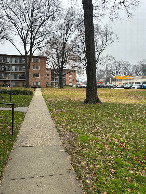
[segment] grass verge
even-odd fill
[[[21,93],[17,95],[13,95],[12,93],[11,99],[11,103],[14,103],[15,105],[15,107],[25,107],[29,106],[29,104],[32,98],[32,95],[29,95],[26,94],[24,95],[21,94],[24,92],[24,88],[21,88],[17,89],[16,87],[15,91],[18,91],[14,93]],[[10,102],[10,95],[8,94],[0,94],[0,103],[6,103]],[[25,88],[25,91],[29,93],[28,94],[30,93],[30,91],[33,95],[33,89],[29,89]],[[0,104],[0,107],[6,107],[8,106],[4,105]],[[4,89],[2,88],[0,88],[0,89]]]
[[[11,125],[12,127],[12,115],[11,111],[0,111],[0,179],[1,179],[4,168],[8,160],[9,155],[13,147],[13,145],[15,141],[20,128],[21,124],[23,121],[25,114],[21,112],[15,112],[14,117],[14,133],[12,137]]]
[[[61,90],[52,88],[53,89],[44,89],[43,94],[46,101],[52,117],[55,121],[56,125],[64,144],[72,159],[72,164],[77,174],[78,178],[82,180],[84,191],[87,193],[146,193],[145,182],[145,126],[146,94],[146,90],[119,90],[99,89],[98,92],[100,98],[103,104],[97,105],[84,105],[83,101],[85,98],[85,89],[65,89]]]

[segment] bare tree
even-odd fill
[[[4,18],[3,14],[2,13],[1,11],[0,16],[0,42],[2,43],[9,38],[10,38],[9,35],[9,29],[6,24]]]
[[[138,0],[111,0],[113,1],[105,0],[101,0],[97,1],[93,0],[82,0],[83,7],[84,13],[85,36],[86,50],[86,54],[87,64],[86,68],[87,76],[87,81],[86,96],[85,103],[93,104],[102,102],[98,98],[97,94],[96,75],[96,68],[95,49],[94,33],[94,29],[93,16],[94,16],[101,19],[101,16],[104,16],[107,11],[109,11],[109,15],[112,19],[114,18],[110,16],[114,16],[117,17],[120,9],[122,9],[130,16],[131,14],[129,10],[132,7],[136,6],[138,2]],[[93,12],[93,1],[94,3],[94,9],[98,11]]]
[[[105,56],[101,57],[99,61],[98,66],[97,78],[99,79],[104,78],[106,81],[107,79],[107,78],[119,75],[120,76],[134,75],[133,69],[133,65],[131,64],[127,61],[119,60],[121,61],[116,60],[113,56],[106,55],[108,56]]]
[[[78,26],[80,22],[80,20],[79,15],[76,14],[74,8],[69,8],[71,9],[65,10],[63,11],[61,19],[58,19],[58,21],[53,28],[52,32],[49,38],[48,39],[46,47],[46,55],[48,56],[50,65],[54,70],[58,76],[59,78],[59,87],[63,89],[63,77],[66,73],[70,73],[73,69],[74,71],[77,61],[80,61],[80,57],[77,53],[77,41],[79,40],[77,35],[78,33]],[[63,71],[65,68],[70,69],[69,71]],[[79,46],[79,41],[78,44]]]
[[[144,59],[140,61],[139,60],[138,64],[137,64],[132,67],[132,71],[133,75],[138,76],[146,76],[146,59]]]
[[[95,27],[95,45],[96,59],[96,63],[98,66],[98,62],[103,53],[109,45],[110,45],[117,40],[118,40],[117,34],[116,36],[112,30],[111,30],[109,26],[107,26],[107,25],[102,28],[96,24]]]
[[[57,11],[59,2],[58,2],[54,0],[49,0],[51,1],[45,0],[40,1],[38,0],[14,0],[16,1],[10,0],[5,0],[0,3],[4,12],[4,16],[8,24],[9,28],[11,31],[12,35],[17,36],[19,37],[24,49],[25,58],[26,74],[26,87],[29,87],[29,70],[32,57],[33,53],[40,47],[42,43],[45,39],[48,34],[47,27],[48,24],[53,20],[55,15]],[[22,54],[17,46],[17,42],[14,42],[12,38],[8,39],[15,47],[18,51],[21,55]]]

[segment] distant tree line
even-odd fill
[[[127,75],[134,76],[146,76],[146,60],[139,61],[138,64],[132,65],[134,64],[131,64],[127,61],[119,60],[121,61],[116,60],[113,56],[107,56],[109,55],[102,57],[101,57],[98,63],[97,68],[97,79],[100,80],[98,79],[113,77],[119,75],[123,76]]]

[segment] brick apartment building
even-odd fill
[[[0,58],[0,85],[3,86],[19,87],[23,87],[26,85],[26,81],[25,72],[26,71],[25,66],[25,61],[24,56],[20,55],[2,55],[1,53]],[[30,87],[35,86],[46,87],[46,57],[37,56],[33,56],[32,59],[30,66],[29,77],[29,83]]]
[[[0,54],[0,86],[22,87],[25,87],[26,83],[26,79],[25,74],[26,71],[25,66],[25,60],[23,55],[12,55]],[[36,86],[37,87],[44,87],[53,85],[57,86],[58,84],[58,77],[52,69],[46,69],[46,59],[48,58],[41,56],[33,56],[32,59],[30,66],[29,75],[29,83],[30,87]],[[64,85],[75,85],[76,83],[76,72],[74,71],[65,76],[64,79]],[[66,71],[68,70],[63,70]]]
[[[65,85],[72,86],[76,85],[76,71],[74,70],[70,71],[69,69],[64,69],[63,84]],[[58,76],[53,69],[49,68],[46,69],[47,75],[46,73],[47,79],[46,77],[47,83],[46,81],[47,86],[58,86],[59,84],[59,78]]]

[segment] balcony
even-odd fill
[[[6,71],[10,71],[10,66],[0,66],[0,71],[5,72]]]
[[[23,57],[11,57],[1,56],[0,59],[0,63],[5,64],[25,64],[25,58]]]
[[[20,75],[16,76],[12,75],[13,76],[0,76],[0,80],[10,80],[8,81],[13,80],[25,80],[25,78],[26,80],[25,75]]]
[[[1,66],[0,69],[1,72],[25,72],[26,70],[24,66],[23,67],[21,66],[11,66],[13,67],[7,66]]]

